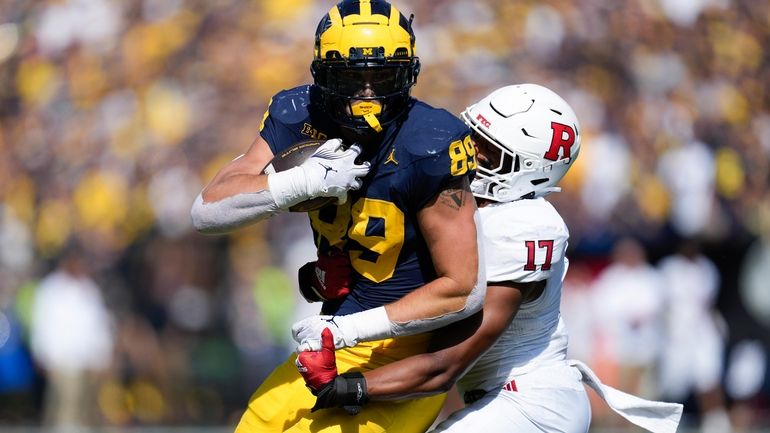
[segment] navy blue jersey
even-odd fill
[[[319,253],[337,247],[348,252],[356,276],[350,295],[340,302],[325,303],[323,311],[327,314],[347,314],[380,306],[394,301],[437,277],[425,240],[418,227],[417,213],[451,182],[462,176],[474,176],[476,167],[475,150],[471,142],[468,128],[457,118],[445,110],[434,108],[413,98],[405,115],[380,133],[382,139],[377,147],[366,147],[362,153],[371,164],[371,169],[360,190],[350,192],[348,201],[342,205],[331,205],[308,213]],[[274,96],[259,131],[275,154],[307,138],[341,138],[338,126],[323,112],[317,109],[318,90],[313,86],[303,86],[281,92]]]

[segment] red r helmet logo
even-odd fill
[[[544,158],[553,161],[557,161],[559,158],[559,150],[563,148],[562,158],[569,158],[571,155],[571,148],[575,141],[575,130],[570,126],[551,121],[551,126],[553,133],[549,150],[545,153]]]

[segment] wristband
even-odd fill
[[[355,415],[359,413],[363,405],[369,401],[367,390],[366,381],[362,373],[358,372],[348,372],[337,376],[334,380],[328,383],[322,390],[318,392],[316,402],[310,412],[314,412],[319,409],[335,407],[342,407],[349,415]]]
[[[348,315],[334,317],[334,321],[342,332],[347,337],[354,337],[350,343],[345,346],[353,346],[359,342],[380,340],[386,338],[393,337],[393,326],[388,316],[384,306],[375,308]]]
[[[267,179],[269,191],[278,207],[284,210],[308,198],[306,175],[301,165],[284,171],[269,174]]]

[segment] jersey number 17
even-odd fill
[[[524,268],[527,271],[533,271],[537,270],[537,266],[535,262],[536,244],[538,248],[545,249],[545,258],[543,263],[540,268],[542,271],[550,270],[552,258],[554,240],[539,240],[537,241],[525,241],[528,254],[527,255],[527,262]]]

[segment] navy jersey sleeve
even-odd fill
[[[280,142],[279,137],[285,134],[286,127],[279,122],[276,121],[275,116],[270,115],[271,108],[273,107],[272,98],[265,113],[259,129],[260,136],[265,140],[274,154],[278,153],[276,149],[275,144]]]
[[[476,164],[475,148],[470,140],[470,132],[463,122],[444,110],[437,110],[439,114],[426,123],[426,127],[417,135],[422,139],[410,146],[414,161],[411,167],[414,173],[410,176],[409,193],[411,203],[419,210],[430,202],[434,197],[450,183],[461,177],[466,176],[471,180],[475,174]]]
[[[264,115],[261,123],[259,132],[261,136],[268,144],[275,155],[301,140],[315,137],[310,136],[311,122],[309,110],[310,98],[309,86],[302,86],[279,92],[271,99],[267,110]]]

